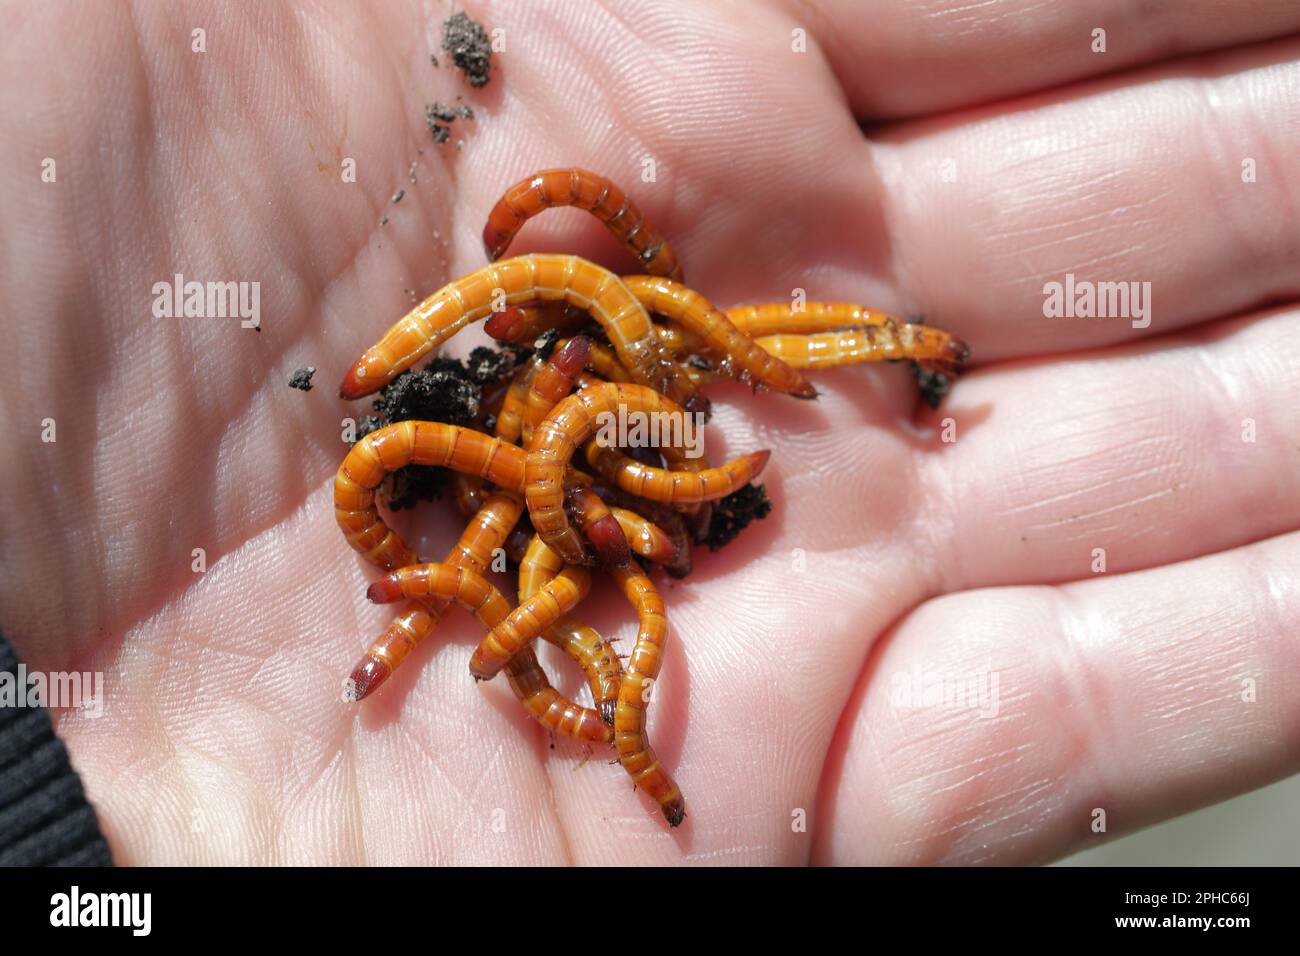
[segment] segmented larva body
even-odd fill
[[[847,326],[882,325],[888,322],[908,324],[887,313],[852,303],[805,301],[797,305],[792,301],[730,307],[724,312],[736,327],[754,338],[777,334],[802,334],[822,332]]]
[[[458,472],[452,472],[450,481],[453,497],[459,510],[464,517],[472,517],[477,514],[488,498],[483,479]]]
[[[667,533],[653,522],[636,512],[624,508],[612,507],[610,511],[622,530],[633,553],[654,563],[664,566],[674,566],[680,562],[679,546]]]
[[[523,451],[478,432],[443,423],[404,421],[373,432],[355,445],[340,468],[335,481],[336,517],[349,543],[371,562],[388,571],[415,564],[417,557],[396,532],[387,527],[375,508],[374,492],[387,473],[411,463],[450,467],[514,489],[516,494],[501,492],[490,497],[449,555],[449,562],[482,570],[490,560],[492,551],[504,542],[523,510],[517,493],[522,487]],[[369,648],[345,684],[345,699],[356,701],[366,697],[381,685],[436,625],[444,608],[410,603]],[[575,705],[547,692],[550,685],[530,651],[512,664],[511,681],[516,690],[543,696],[549,703],[541,710],[536,699],[524,699],[525,707],[552,729],[567,734],[567,724],[553,724],[552,718],[571,713]]]
[[[608,706],[598,714],[568,700],[554,690],[531,649],[525,648],[510,661],[507,670],[510,685],[527,711],[550,731],[588,742],[612,743],[612,735],[595,731],[595,722],[612,723],[612,709]],[[452,598],[444,595],[436,601],[409,600],[401,613],[369,648],[351,674],[345,687],[344,700],[353,701],[364,699],[389,677],[408,655],[435,627]],[[498,492],[487,497],[483,506],[466,528],[445,562],[448,567],[464,567],[481,574],[490,563],[492,554],[502,543],[522,514],[523,502],[517,494]]]
[[[762,349],[794,366],[813,369],[880,361],[912,360],[922,363],[932,362],[954,367],[965,360],[969,352],[964,344],[942,330],[923,326],[891,322],[887,324],[845,328],[806,334],[778,334],[762,336],[756,340]]]
[[[484,328],[486,333],[494,339],[519,344],[528,344],[537,340],[542,334],[553,330],[565,335],[575,332],[592,321],[590,315],[562,301],[552,301],[509,306],[488,316]]]
[[[553,407],[573,390],[576,377],[582,372],[591,349],[592,340],[585,336],[577,336],[558,343],[548,358],[532,377],[531,382],[525,396],[521,437],[524,447],[530,442],[533,429],[543,420]]]
[[[449,424],[408,420],[389,425],[362,438],[351,449],[336,474],[334,489],[336,519],[349,545],[385,571],[415,563],[417,557],[379,515],[375,503],[375,490],[389,473],[410,464],[439,466],[486,479],[507,490],[522,491],[525,455],[520,448],[476,431]]]
[[[569,611],[586,595],[590,586],[590,574],[585,568],[569,565],[516,608],[484,637],[472,656],[469,668],[476,680],[490,680],[513,658]],[[410,568],[391,573],[400,577]]]
[[[564,510],[564,477],[575,450],[595,434],[602,413],[617,414],[661,415],[667,413],[682,422],[685,411],[664,397],[642,386],[610,383],[585,388],[561,401],[535,431],[526,462],[524,491],[532,524],[543,540],[573,564],[582,561],[584,552],[580,538],[570,525]],[[770,454],[762,451],[719,467],[696,472],[649,469],[638,473],[640,495],[668,503],[686,503],[712,500],[729,494],[742,474],[758,474]],[[665,456],[682,454],[669,447],[663,448]]]
[[[492,209],[483,233],[483,243],[489,260],[495,261],[501,257],[523,224],[546,209],[557,206],[573,206],[589,212],[605,225],[618,241],[630,250],[648,273],[681,279],[681,271],[672,249],[653,226],[647,221],[624,191],[605,177],[579,168],[543,170],[511,186]]]
[[[622,765],[636,785],[657,801],[670,826],[679,826],[685,814],[685,804],[680,790],[651,747],[646,729],[646,713],[653,683],[658,678],[667,637],[667,623],[662,600],[650,579],[637,567],[612,569],[610,573],[638,613],[638,632],[635,645],[619,690],[614,723],[614,742]]]
[[[612,742],[611,727],[598,711],[578,705],[560,694],[550,683],[531,649],[526,648],[516,656],[506,670],[507,678],[512,690],[524,705],[526,710],[545,727],[553,732],[588,743],[609,746]]]
[[[650,276],[624,276],[624,283],[649,311],[659,314],[679,323],[698,337],[705,347],[725,355],[737,368],[737,377],[771,389],[802,398],[816,398],[816,389],[796,370],[762,349],[704,297],[686,286],[665,278]]]
[[[526,419],[531,416],[538,421],[571,389],[574,375],[581,371],[581,358],[585,358],[583,342],[590,344],[590,340],[583,338],[579,345],[567,351],[570,340],[557,347],[548,361],[538,356],[531,365],[521,369],[511,385],[496,424],[497,437],[510,441],[531,437],[532,425]],[[628,544],[617,523],[597,496],[586,487],[591,481],[579,472],[567,479],[568,505],[572,508],[585,536],[601,560],[616,565],[625,564],[630,556]],[[587,563],[585,548],[582,563]]]
[[[588,462],[596,472],[626,493],[664,504],[689,504],[718,500],[748,483],[762,471],[771,453],[765,450],[743,455],[718,467],[708,468],[696,473],[669,470],[641,463],[614,448],[604,447],[593,441],[587,443],[584,450]]]
[[[343,398],[358,398],[381,388],[468,323],[485,318],[497,303],[514,304],[540,298],[547,301],[563,300],[590,312],[601,326],[632,377],[683,404],[689,404],[695,393],[688,377],[659,342],[647,312],[616,275],[577,256],[536,254],[504,260],[451,283],[425,300],[393,326],[350,368],[339,391]]]
[[[604,382],[627,383],[632,381],[631,376],[619,361],[613,350],[599,343],[593,343],[588,358],[588,364],[596,375],[579,375],[577,383],[580,388]]]
[[[566,614],[543,633],[542,637],[568,654],[583,670],[599,715],[606,724],[612,724],[619,686],[623,675],[622,664],[611,642],[603,639],[599,632]],[[562,559],[534,534],[519,565],[518,594],[521,603],[532,597],[546,584],[562,571],[564,564]]]
[[[392,674],[438,623],[450,602],[446,600],[439,602],[409,602],[402,612],[368,648],[361,660],[354,668],[345,687],[345,699],[359,700],[370,694]],[[449,553],[445,564],[482,572],[490,562],[492,551],[499,546],[517,522],[523,510],[522,500],[517,494],[498,492],[487,497]]]
[[[476,571],[447,564],[427,564],[404,568],[374,582],[367,592],[369,598],[378,603],[390,603],[404,596],[424,600],[454,600],[472,613],[488,628],[495,630],[505,626],[513,613],[504,597]],[[515,656],[519,663],[510,665],[509,677],[512,688],[532,716],[553,731],[590,743],[609,744],[611,730],[594,710],[581,707],[563,698],[550,684],[530,648],[525,648]]]
[[[671,563],[662,565],[668,574],[677,578],[685,578],[692,569],[691,543],[693,538],[688,532],[682,513],[670,506],[646,500],[626,492],[611,484],[598,484],[594,487],[604,500],[610,503],[612,511],[617,515],[619,510],[625,510],[641,516],[649,521],[672,541],[675,549],[675,560]],[[633,542],[633,535],[628,534],[629,542]]]
[[[528,394],[534,377],[546,361],[539,356],[535,356],[529,362],[519,367],[512,378],[497,416],[494,432],[497,437],[513,444],[519,442],[522,434],[524,412],[526,407]]]
[[[400,613],[369,646],[358,663],[353,668],[344,685],[343,698],[345,702],[357,702],[367,697],[386,681],[408,655],[435,627],[441,617],[419,601],[410,601],[402,608]]]
[[[599,495],[588,486],[582,473],[575,473],[571,477],[567,490],[567,505],[583,534],[601,562],[610,566],[621,567],[627,565],[631,555],[630,546],[621,525]]]

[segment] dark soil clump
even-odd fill
[[[443,47],[451,56],[453,65],[464,73],[471,87],[482,87],[489,82],[491,47],[486,29],[461,11],[445,21]]]

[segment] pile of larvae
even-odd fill
[[[391,423],[362,434],[336,473],[335,514],[350,546],[386,573],[369,587],[368,598],[378,603],[406,602],[397,618],[370,647],[345,684],[344,698],[355,702],[372,693],[428,634],[451,603],[461,604],[488,630],[469,662],[475,680],[490,680],[503,671],[524,709],[554,734],[615,750],[622,767],[674,827],[686,816],[683,795],[648,743],[647,714],[667,635],[665,609],[651,572],[681,577],[689,572],[691,544],[716,543],[767,500],[750,482],[762,471],[770,453],[756,451],[716,466],[681,439],[687,420],[706,421],[711,407],[700,386],[731,379],[805,400],[817,396],[802,370],[876,361],[909,361],[925,400],[935,406],[968,356],[966,346],[948,333],[853,304],[798,302],[719,309],[684,283],[673,250],[621,189],[600,175],[576,168],[538,172],[510,188],[492,210],[483,236],[490,265],[443,287],[401,318],[347,373],[339,393],[350,400],[384,390],[376,404]],[[416,419],[397,410],[415,386],[408,369],[462,328],[481,319],[504,350],[475,349],[461,384],[477,390],[460,422]],[[500,258],[527,219],[555,205],[590,211],[636,257],[643,274],[620,276],[575,255],[539,254]],[[389,507],[408,504],[430,469],[445,469],[468,526],[442,563],[423,563],[376,510],[376,495],[383,485]],[[593,573],[608,575],[635,609],[639,629],[626,662],[601,635],[571,615],[591,587]],[[531,646],[539,636],[562,649],[581,666],[596,706],[589,709],[563,697],[550,683]],[[483,575],[499,552],[518,568],[518,603],[514,607]],[[657,446],[621,447],[617,436],[658,432]],[[608,428],[637,421],[682,423],[682,427]]]

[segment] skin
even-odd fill
[[[7,373],[0,381],[4,510],[0,519],[0,625],[31,668],[104,671],[104,717],[60,712],[59,724],[120,863],[666,863],[1023,863],[1044,861],[1300,771],[1300,273],[1297,99],[1300,11],[1293,2],[1127,3],[877,3],[867,23],[845,2],[721,4],[469,4],[470,12],[508,40],[490,85],[477,92],[429,60],[445,10],[395,1],[374,5],[7,4],[0,62],[0,286]],[[817,403],[719,385],[707,441],[713,459],[766,446],[773,516],[663,592],[672,629],[649,736],[686,795],[689,817],[676,832],[604,757],[549,743],[496,680],[476,688],[464,665],[482,629],[456,614],[370,702],[342,705],[339,682],[392,612],[363,600],[374,574],[340,541],[329,506],[342,417],[370,411],[333,395],[344,369],[420,295],[482,264],[481,222],[502,188],[531,170],[573,162],[619,180],[679,252],[687,280],[720,306],[807,294],[925,316],[971,343],[977,365],[936,413],[920,407],[906,369],[888,366],[814,374]],[[1044,319],[1042,285],[1069,273],[1097,281],[1151,281],[1154,321]],[[152,283],[186,278],[261,282],[262,332],[228,319],[154,319]],[[569,210],[527,223],[511,251],[564,250],[633,271],[602,226]],[[999,679],[997,716],[904,699],[906,674],[960,681],[991,672]],[[581,616],[629,650],[635,622],[607,581]],[[441,553],[458,529],[449,504],[401,520],[421,554]],[[424,104],[462,94],[478,113],[436,148],[423,124]],[[312,393],[285,387],[294,368],[320,368]],[[582,676],[552,656],[561,690],[578,694]],[[1111,54],[1089,49],[1095,25],[1106,25]],[[193,27],[206,28],[208,53],[189,52]],[[640,182],[641,156],[657,160],[657,182]],[[57,159],[57,184],[39,181],[45,156]],[[356,159],[358,182],[340,182],[342,158]],[[790,52],[793,28],[807,29],[807,52]],[[56,419],[57,442],[41,442],[41,419]],[[1241,182],[1242,158],[1255,159],[1257,182]]]

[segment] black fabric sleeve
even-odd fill
[[[106,866],[112,863],[109,849],[62,741],[55,735],[50,716],[43,707],[0,706],[0,866],[70,865],[75,866]],[[16,682],[18,659],[9,642],[0,633],[0,672],[8,672]],[[16,688],[25,700],[27,687]]]

